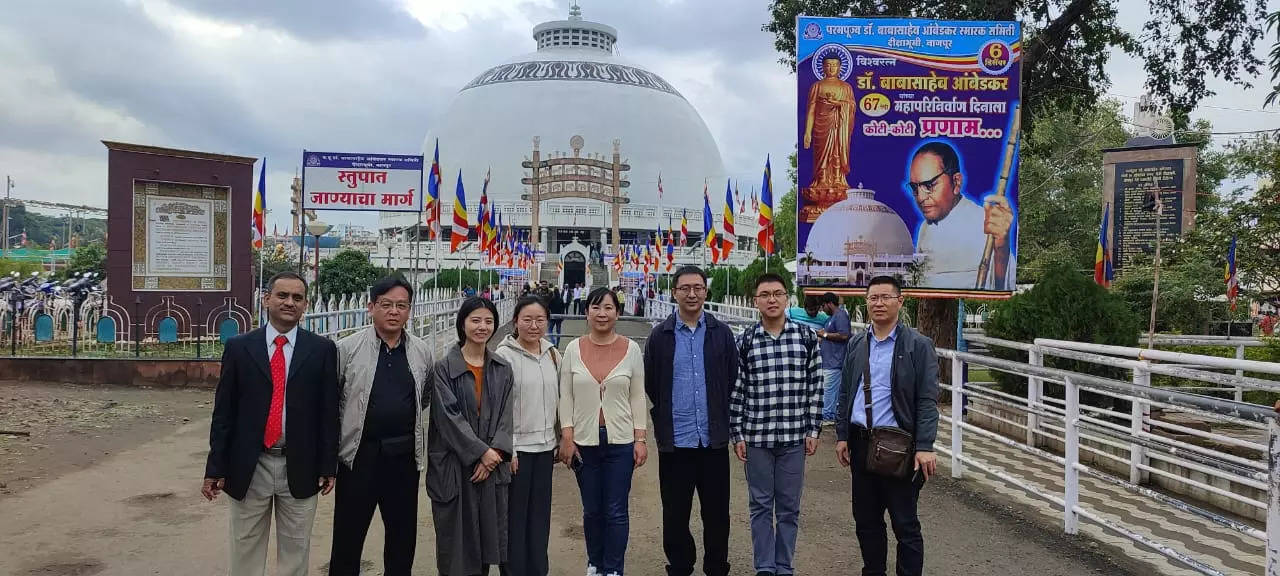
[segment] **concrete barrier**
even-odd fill
[[[64,383],[91,386],[187,387],[212,389],[216,387],[220,371],[220,359],[134,359],[100,358],[0,357],[0,381]]]

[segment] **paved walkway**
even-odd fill
[[[1263,542],[1184,511],[1081,474],[1079,505],[1112,522],[1121,524],[1151,540],[1163,543],[1225,574],[1262,574],[1264,569],[1265,548]],[[1062,497],[1064,490],[1064,472],[1062,466],[966,430],[963,437],[966,456],[1039,488],[1040,492]],[[1081,517],[1079,524],[1080,533],[1143,565],[1143,572],[1181,576],[1200,573]],[[1061,527],[1063,522],[1062,508],[972,466],[964,466],[962,482],[974,485],[997,501],[1007,501],[1035,511],[1044,519]],[[938,445],[950,447],[950,425],[940,425]],[[950,458],[939,455],[939,459],[949,475]]]

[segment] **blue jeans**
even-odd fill
[[[555,346],[559,346],[562,333],[562,329],[563,319],[553,318],[549,320],[549,326],[547,334],[548,337]]]
[[[600,574],[622,574],[629,532],[629,496],[634,468],[633,443],[609,444],[606,429],[602,426],[599,430],[600,445],[596,446],[577,446],[583,463],[575,472],[582,497],[585,537],[589,565],[595,567]]]
[[[822,419],[825,421],[835,421],[838,416],[838,404],[841,381],[842,370],[839,368],[832,369],[828,368],[824,368],[825,386],[823,400]]]

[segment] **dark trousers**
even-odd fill
[[[688,528],[695,489],[699,500],[703,527],[704,573],[708,576],[723,576],[729,573],[728,555],[730,486],[729,481],[729,454],[727,448],[676,448],[671,452],[659,452],[659,476],[663,515],[663,545],[668,564],[666,568],[668,576],[690,576],[693,572],[697,554],[694,539]]]
[[[562,332],[563,318],[553,318],[549,320],[549,326],[547,335],[555,346],[559,346],[561,338]]]
[[[605,427],[599,429],[600,442],[598,446],[578,446],[582,461],[576,473],[583,503],[584,529],[589,565],[594,566],[600,575],[623,574],[629,531],[629,496],[634,468],[634,448],[632,443],[620,444],[609,444]]]
[[[864,563],[862,576],[885,576],[887,572],[887,560],[888,544],[884,516],[887,509],[897,542],[896,571],[897,576],[919,576],[923,572],[924,545],[917,507],[920,485],[913,483],[912,478],[899,479],[871,474],[865,471],[866,445],[861,429],[851,426],[849,443],[851,457],[853,513],[856,533]]]
[[[501,574],[515,576],[547,576],[549,569],[548,551],[551,515],[552,490],[553,450],[542,452],[518,452],[519,467],[510,484],[509,509],[508,563],[502,567]]]
[[[376,440],[360,444],[352,469],[343,464],[339,465],[335,501],[333,539],[329,572],[331,576],[355,576],[359,574],[362,551],[375,508],[379,509],[383,521],[385,537],[383,555],[385,576],[408,576],[411,572],[415,554],[417,519],[419,474],[411,443],[408,453],[387,453]]]

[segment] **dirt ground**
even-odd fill
[[[27,430],[31,437],[0,436],[0,575],[26,576],[167,575],[195,576],[225,574],[227,549],[226,497],[209,504],[198,493],[206,451],[211,392],[186,390],[96,389],[57,385],[0,384],[0,430]],[[937,477],[923,491],[920,506],[926,541],[926,574],[1004,574],[1069,575],[1134,573],[1110,560],[1086,541],[1062,536],[1058,527],[1044,525],[1030,515],[994,503],[946,477]],[[849,476],[835,463],[832,434],[826,434],[820,452],[808,462],[796,567],[799,574],[856,574],[861,566],[850,513]],[[656,457],[639,471],[632,492],[628,575],[664,574]],[[580,504],[573,476],[560,466],[555,473],[551,556],[552,574],[583,574],[585,563]],[[745,482],[740,464],[732,467],[731,563],[735,574],[752,574]],[[331,541],[333,498],[321,498],[310,561],[317,574],[325,574]],[[421,495],[416,574],[435,574],[429,501]],[[366,573],[381,574],[381,526],[376,517],[365,551]],[[693,531],[700,541],[696,509]]]

